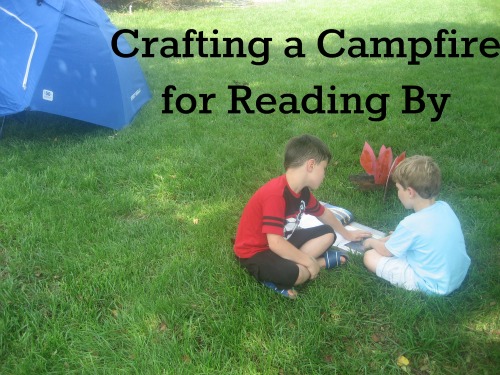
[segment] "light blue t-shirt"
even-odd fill
[[[415,273],[419,289],[427,293],[445,295],[450,293],[461,285],[467,273],[471,261],[466,252],[464,238],[459,220],[449,205],[442,201],[437,201],[432,205],[408,216],[401,221],[394,232],[386,243],[386,247],[395,257],[406,257],[408,263]]]

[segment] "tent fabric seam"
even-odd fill
[[[0,6],[0,10],[4,11],[6,14],[16,19],[23,25],[28,28],[35,34],[34,41],[32,45],[25,72],[22,85],[24,90],[28,89],[27,88],[27,82],[31,65],[31,62],[33,57],[37,42],[38,38],[38,32],[30,25],[25,22],[16,15],[10,12],[6,9]]]

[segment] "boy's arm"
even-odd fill
[[[314,279],[318,274],[320,270],[320,266],[316,260],[298,249],[294,246],[288,241],[280,235],[272,234],[268,233],[267,238],[269,247],[271,250],[282,258],[290,260],[307,268],[311,275],[311,279]]]
[[[329,225],[333,228],[335,232],[340,234],[341,236],[350,241],[359,241],[367,237],[371,237],[371,233],[366,231],[357,230],[353,231],[347,230],[343,225],[337,218],[329,209],[325,209],[323,214],[317,218],[323,223]]]
[[[385,243],[390,238],[388,237],[384,237],[386,238],[378,239],[372,238],[368,238],[363,241],[363,247],[366,249],[373,249],[382,256],[391,257],[394,255],[386,248]]]

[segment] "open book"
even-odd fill
[[[326,207],[325,208],[330,210],[345,227],[347,230],[361,230],[371,232],[373,238],[381,238],[386,237],[386,234],[380,231],[356,222],[354,221],[354,217],[352,213],[346,209],[323,202],[319,202]],[[352,252],[364,253],[364,249],[360,241],[349,241],[336,232],[337,238],[333,246],[340,248],[340,249]],[[323,224],[315,216],[309,215],[304,215],[301,220],[300,227],[307,228],[317,226]]]

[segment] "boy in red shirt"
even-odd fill
[[[331,154],[327,146],[318,138],[310,135],[304,135],[290,139],[286,147],[284,162],[285,174],[271,180],[260,188],[250,199],[243,211],[237,231],[234,248],[236,256],[241,265],[260,282],[287,297],[294,298],[298,295],[292,286],[303,284],[307,280],[315,279],[322,268],[330,269],[345,263],[347,259],[344,254],[329,249],[336,239],[336,232],[351,241],[358,241],[371,235],[366,231],[347,231],[334,214],[319,203],[311,191],[320,187],[325,175],[325,170],[331,158]],[[300,221],[303,214],[315,215],[323,224],[314,228],[300,229]]]

